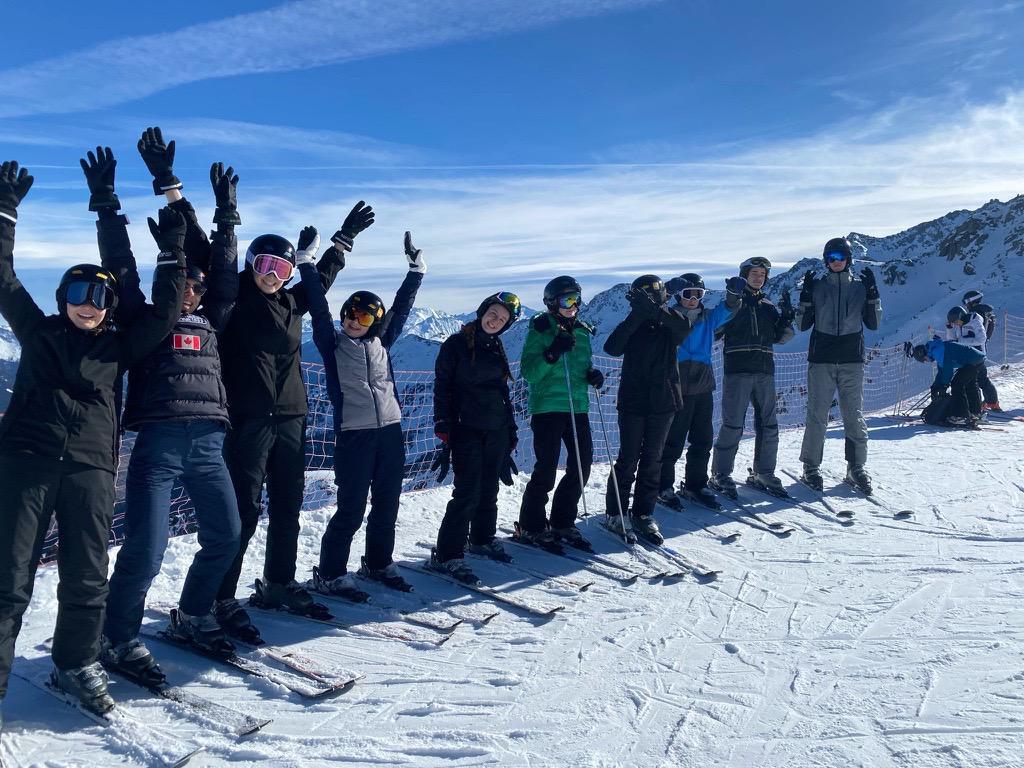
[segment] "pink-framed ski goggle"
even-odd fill
[[[282,281],[287,281],[291,279],[293,273],[294,267],[291,262],[284,258],[270,254],[257,254],[253,260],[252,267],[257,274],[264,276],[273,273],[276,277]]]

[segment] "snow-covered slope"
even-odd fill
[[[256,617],[267,639],[314,657],[328,669],[350,669],[365,675],[350,692],[333,699],[307,703],[273,683],[249,680],[183,652],[153,644],[172,680],[237,711],[275,720],[260,733],[239,741],[120,681],[112,686],[116,698],[168,732],[166,744],[193,737],[207,749],[193,763],[202,766],[284,765],[301,768],[337,763],[353,766],[659,766],[664,768],[850,766],[929,768],[1020,766],[1024,713],[1024,563],[1022,422],[980,433],[942,430],[871,416],[871,469],[883,498],[916,514],[906,522],[854,497],[836,481],[843,454],[842,429],[830,430],[826,453],[830,491],[839,506],[856,509],[856,524],[842,528],[817,504],[807,512],[751,495],[759,511],[792,523],[798,531],[784,540],[699,509],[657,513],[672,547],[723,569],[717,584],[641,582],[627,587],[542,553],[516,553],[518,563],[594,585],[585,591],[473,561],[486,581],[566,608],[550,621],[530,619],[415,573],[416,593],[451,611],[496,610],[500,615],[487,625],[463,624],[442,647],[371,638],[293,619]],[[5,705],[4,765],[146,765],[135,747],[14,677]],[[444,488],[404,495],[398,529],[398,559],[421,559],[435,534],[450,492]],[[56,566],[41,567],[17,653],[38,658],[55,619]],[[172,603],[196,547],[194,535],[172,540],[150,601]],[[299,555],[301,579],[314,563],[330,509],[304,513]],[[499,521],[504,526],[516,519],[525,476],[500,491]],[[1024,399],[1024,369],[997,374],[1005,405]],[[601,551],[625,564],[631,561],[591,518],[581,525]],[[261,524],[246,561],[243,586],[261,573],[266,528]],[[597,465],[586,490],[591,511],[601,509],[608,466]],[[782,431],[780,466],[796,468],[801,432]],[[338,615],[357,629],[368,620],[364,610],[332,602]],[[739,466],[751,456],[751,441],[743,441]],[[723,545],[720,536],[741,531],[739,542]],[[984,456],[984,472],[964,456]],[[354,566],[362,549],[361,533],[351,556]]]

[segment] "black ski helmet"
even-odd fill
[[[847,262],[846,270],[853,264],[853,250],[852,245],[848,239],[844,237],[837,237],[827,241],[822,252],[822,257],[825,265],[827,268],[829,263],[826,257],[830,254],[837,253],[843,254]]]
[[[953,323],[958,322],[965,323],[969,320],[970,314],[963,306],[955,306],[948,311],[947,316],[947,323]]]
[[[927,348],[923,343],[913,346],[912,355],[915,360],[919,362],[927,362]]]
[[[767,281],[770,275],[770,271],[772,266],[770,260],[764,257],[750,257],[741,263],[739,271],[740,276],[747,278],[749,273],[752,268],[756,267],[764,269],[766,273],[765,281]]]
[[[668,292],[666,286],[659,276],[651,274],[646,274],[635,279],[631,284],[631,290],[640,290],[644,291],[650,295],[660,304],[665,304],[668,299]]]
[[[296,257],[294,246],[285,238],[275,234],[265,234],[259,236],[252,241],[247,249],[245,263],[250,269],[257,255],[267,254],[286,259],[295,267]]]
[[[69,284],[77,282],[85,282],[103,288],[106,302],[109,306],[96,308],[105,309],[111,312],[116,309],[118,302],[118,291],[117,282],[112,273],[100,266],[92,264],[79,264],[69,268],[62,276],[55,293],[58,311],[62,315],[66,315],[67,289]],[[108,321],[111,317],[108,313],[107,317]]]
[[[564,295],[575,293],[582,294],[582,288],[576,279],[568,275],[564,275],[555,278],[548,282],[544,289],[543,296],[543,301],[546,308],[554,312],[559,308],[558,301]]]
[[[982,301],[984,297],[982,292],[975,290],[969,290],[963,295],[962,300],[964,307],[970,308],[971,305]]]
[[[521,303],[517,295],[513,293],[504,291],[492,295],[486,298],[479,306],[476,314],[478,321],[481,321],[484,315],[491,306],[496,305],[501,305],[509,312],[509,318],[505,325],[496,335],[499,335],[509,328],[513,323],[519,319],[522,313],[522,308]]]
[[[369,327],[371,333],[377,331],[386,313],[385,305],[379,296],[369,291],[356,291],[343,304],[341,310],[342,319],[346,317],[350,310],[359,310],[371,314],[374,319],[373,324]]]

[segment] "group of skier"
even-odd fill
[[[146,598],[167,547],[172,490],[180,482],[193,500],[199,544],[175,607],[167,609],[166,637],[212,655],[231,655],[236,641],[258,645],[261,634],[236,594],[243,561],[267,497],[267,553],[249,605],[321,618],[330,616],[315,594],[366,600],[357,576],[403,592],[412,589],[392,562],[405,456],[402,414],[390,353],[412,309],[427,266],[407,231],[403,250],[409,270],[390,305],[369,291],[356,291],[342,304],[337,325],[326,298],[359,234],[374,223],[373,209],[359,201],[321,254],[318,231],[306,226],[295,245],[277,234],[254,238],[239,270],[236,235],[238,175],[218,162],[211,167],[215,230],[207,237],[174,172],[175,143],[149,127],[137,147],[166,205],[148,225],[160,251],[147,303],[114,183],[117,161],[109,148],[98,147],[81,161],[97,222],[100,264],[79,264],[66,271],[56,291],[57,315],[45,315],[17,278],[13,258],[17,209],[33,180],[15,161],[0,166],[0,309],[23,348],[10,407],[0,423],[0,701],[6,692],[15,646],[50,517],[58,517],[59,608],[53,642],[53,686],[99,714],[112,709],[104,666],[152,686],[164,684],[165,676],[140,635]],[[847,481],[869,495],[866,427],[863,416],[864,328],[877,329],[881,316],[879,292],[870,267],[852,274],[853,250],[846,238],[835,238],[823,248],[824,274],[806,273],[796,308],[785,291],[776,306],[764,293],[772,265],[762,257],[748,258],[725,284],[725,299],[708,309],[702,276],[690,272],[665,282],[653,274],[636,278],[626,295],[630,311],[605,342],[604,352],[622,359],[617,402],[619,449],[608,482],[604,524],[617,533],[663,542],[654,515],[657,503],[679,506],[684,499],[716,507],[715,492],[735,497],[734,463],[749,405],[754,408],[755,454],[747,482],[772,494],[786,493],[775,472],[778,441],[774,347],[810,329],[802,481],[819,492],[828,409],[837,396],[845,428]],[[426,567],[467,584],[477,582],[464,554],[510,561],[497,535],[498,483],[511,484],[518,434],[509,386],[513,374],[500,336],[522,316],[520,299],[508,291],[484,298],[474,319],[444,341],[436,358],[433,409],[439,475],[454,471],[453,491]],[[575,522],[593,459],[589,389],[602,393],[606,378],[592,360],[595,329],[580,319],[583,291],[574,277],[560,276],[544,288],[545,311],[531,319],[522,354],[536,461],[522,498],[514,539],[547,550],[592,549]],[[337,501],[310,582],[296,582],[299,516],[304,490],[307,396],[301,372],[302,318],[309,313],[332,407]],[[984,350],[986,308],[978,294],[949,325],[950,339],[911,352],[941,365],[936,386],[948,380],[968,398],[983,369],[960,341]],[[122,429],[137,432],[126,478],[124,540],[108,585],[107,543],[114,502],[114,481]],[[723,339],[722,427],[714,438],[712,344]],[[350,550],[369,503],[366,541],[357,574],[349,573]],[[555,489],[561,446],[567,449],[569,468]],[[686,449],[685,476],[677,490],[674,468]],[[996,408],[994,389],[984,399]]]

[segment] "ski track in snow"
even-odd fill
[[[700,584],[688,577],[665,585],[641,580],[629,588],[539,552],[512,553],[527,568],[596,582],[586,593],[488,565],[479,571],[566,610],[549,621],[532,618],[416,573],[417,593],[439,597],[441,608],[497,611],[499,616],[485,626],[465,621],[442,647],[427,647],[345,632],[288,618],[256,616],[268,640],[364,676],[348,693],[309,703],[270,681],[245,678],[177,649],[153,646],[174,682],[233,709],[275,721],[260,732],[239,741],[115,678],[112,694],[162,731],[191,737],[206,748],[192,765],[511,766],[660,766],[941,768],[1024,765],[1024,486],[1023,423],[1008,422],[1004,432],[920,431],[885,425],[886,437],[871,441],[869,465],[882,498],[895,509],[913,508],[915,517],[900,521],[839,485],[837,507],[855,509],[855,525],[846,527],[751,492],[744,497],[757,511],[798,527],[784,540],[692,506],[684,514],[658,509],[659,519],[672,547],[724,572],[716,583]],[[3,765],[138,765],[140,752],[18,678],[12,678],[2,742]],[[449,488],[404,495],[396,551],[397,559],[422,559],[445,508]],[[42,567],[18,647],[18,655],[35,656],[53,629],[57,569]],[[173,603],[195,547],[195,536],[173,539],[149,600]],[[304,513],[299,578],[307,578],[331,509]],[[996,377],[1004,405],[1024,399],[1024,369],[1013,369]],[[526,477],[501,490],[499,523],[515,520]],[[779,466],[798,470],[799,429],[783,431]],[[831,429],[825,457],[836,484],[842,468],[842,428]],[[241,584],[259,575],[266,534],[262,526],[252,543]],[[607,465],[596,465],[587,492],[590,510],[601,510]],[[600,551],[629,563],[591,519],[580,522]],[[355,623],[377,617],[331,602],[339,618]],[[753,446],[744,440],[737,467],[743,468]],[[721,535],[742,529],[740,540],[723,545]],[[363,545],[361,536],[353,548],[353,565]]]

